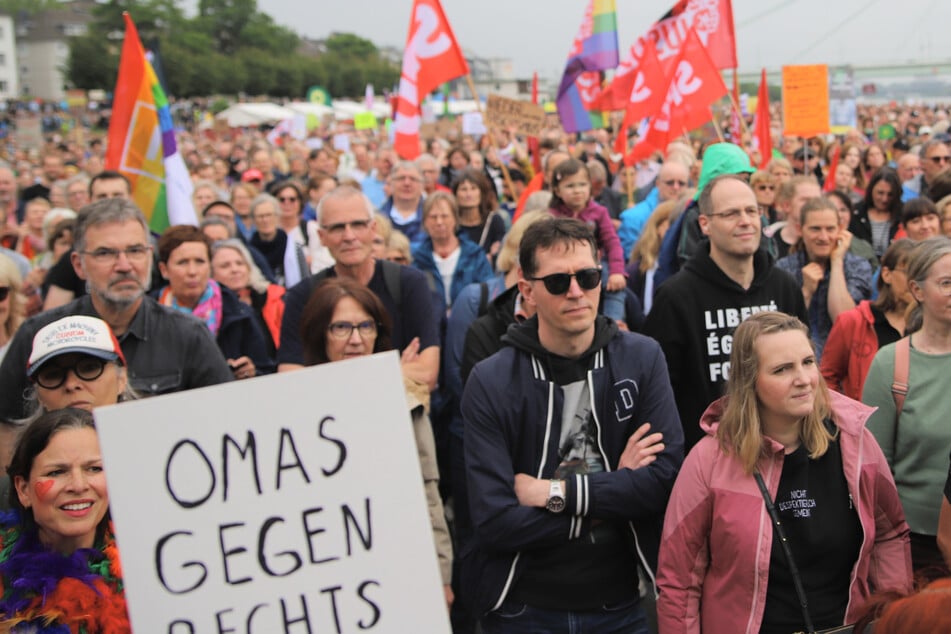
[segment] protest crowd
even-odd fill
[[[174,136],[189,179],[190,201],[171,203],[160,230],[136,189],[145,186],[109,163],[109,139],[102,130],[49,131],[39,147],[22,147],[12,129],[0,170],[0,440],[5,478],[0,519],[0,626],[82,623],[80,631],[129,632],[118,558],[93,417],[94,408],[398,350],[445,600],[454,632],[950,632],[948,594],[951,557],[951,437],[941,404],[951,388],[951,111],[943,105],[858,105],[857,126],[842,134],[786,135],[775,103],[766,151],[752,115],[717,105],[714,120],[647,150],[621,114],[583,132],[566,132],[558,115],[548,115],[537,137],[504,127],[467,135],[455,121],[406,140],[383,125],[356,130],[352,121],[325,119],[301,138],[260,128],[219,128],[182,121]],[[87,602],[82,616],[70,615],[59,592]]]

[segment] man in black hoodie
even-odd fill
[[[600,294],[600,273],[594,236],[587,226],[575,219],[550,218],[529,226],[521,242],[519,292],[537,315],[511,328],[503,338],[506,348],[475,366],[466,384],[461,407],[465,428],[465,460],[475,541],[461,564],[465,587],[471,588],[473,609],[484,616],[482,627],[485,632],[528,631],[567,632],[572,622],[585,631],[648,632],[644,612],[639,603],[637,561],[652,580],[661,523],[669,493],[682,459],[682,435],[661,349],[649,338],[619,330],[613,321],[597,314]],[[650,431],[660,433],[664,443],[645,449],[657,439],[645,435],[648,421]]]
[[[716,177],[705,186],[699,198],[699,223],[706,238],[683,269],[658,288],[643,331],[658,341],[665,354],[684,434],[687,452],[703,435],[698,423],[706,407],[722,394],[722,388],[728,378],[733,329],[749,315],[766,310],[776,310],[795,315],[806,324],[808,320],[801,290],[791,276],[773,266],[772,257],[759,248],[762,232],[755,194],[746,182],[736,175],[727,174]]]

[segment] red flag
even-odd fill
[[[469,73],[468,66],[441,6],[439,0],[414,0],[413,8],[407,42],[404,52],[395,124],[395,137],[394,148],[403,159],[415,159],[419,154],[419,132],[421,116],[421,100],[441,84]]]
[[[758,92],[758,99],[755,123],[753,137],[757,148],[761,156],[759,168],[765,168],[772,157],[772,146],[769,103],[769,95],[766,71],[764,67],[761,72],[761,81]]]
[[[638,65],[629,75],[633,78],[630,83],[629,97],[624,105],[625,111],[625,116],[615,143],[614,151],[618,153],[624,153],[626,149],[627,130],[648,116],[652,115],[662,107],[669,82],[670,68],[665,67],[658,58],[654,42],[648,42]],[[672,67],[674,59],[668,65]]]
[[[625,163],[631,164],[655,150],[665,150],[671,136],[676,137],[682,129],[688,131],[701,126],[713,118],[710,105],[727,94],[728,90],[719,72],[696,33],[692,31],[686,37],[674,71],[669,80],[664,102],[659,115],[653,117],[643,140],[636,145],[632,152],[633,157],[626,158]]]
[[[836,189],[836,182],[835,175],[840,160],[841,146],[837,145],[834,149],[829,168],[828,175],[825,181],[823,189],[824,192],[830,192]]]

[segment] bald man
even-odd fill
[[[626,259],[630,254],[645,224],[652,213],[661,202],[675,199],[680,196],[687,186],[689,175],[687,168],[680,162],[667,160],[661,167],[655,182],[655,187],[643,201],[621,213],[621,223],[618,233]]]

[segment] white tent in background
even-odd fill
[[[335,99],[333,102],[333,107],[335,119],[339,121],[344,120],[352,120],[358,113],[367,112],[366,103],[362,101],[340,100]],[[382,100],[375,100],[371,109],[378,119],[384,119],[390,115],[390,105],[386,102]]]
[[[231,106],[214,117],[220,120],[226,120],[229,127],[245,127],[276,123],[280,121],[293,118],[297,113],[293,110],[271,103],[239,103]]]
[[[334,110],[332,107],[317,103],[307,102],[294,102],[286,104],[285,107],[298,114],[307,115],[314,115],[321,121],[326,115],[333,114]]]

